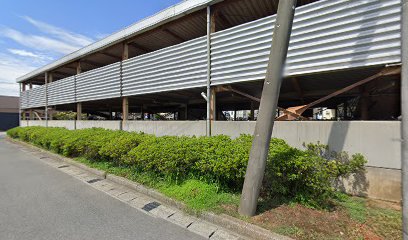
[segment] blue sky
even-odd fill
[[[92,0],[34,0],[2,0],[0,11],[0,95],[12,95],[17,96],[19,87],[15,82],[16,78],[93,42],[136,22],[176,3],[180,0]]]

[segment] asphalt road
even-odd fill
[[[111,240],[122,239],[166,239],[191,240],[203,238],[189,231],[167,221],[149,216],[66,174],[50,167],[28,152],[23,151],[17,146],[6,141],[4,133],[0,133],[0,240],[54,240],[65,239],[70,240],[107,239]]]

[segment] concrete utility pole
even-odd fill
[[[29,120],[34,120],[33,115],[33,111],[31,108],[29,111]],[[29,89],[32,90],[33,89],[33,85],[31,81],[29,84]]]
[[[271,50],[260,105],[258,117],[256,124],[252,146],[250,153],[239,209],[239,213],[243,215],[250,216],[256,215],[257,202],[264,175],[265,168],[274,122],[283,74],[283,70],[286,59],[293,21],[296,4],[296,0],[280,0],[275,25]]]
[[[402,145],[401,147],[402,151],[401,155],[402,167],[402,176],[403,214],[403,239],[408,240],[408,0],[403,0],[402,5],[402,20],[401,24],[402,48],[402,59],[401,82],[401,111],[402,115],[401,128]]]

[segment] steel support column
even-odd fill
[[[251,119],[250,120],[254,121],[255,119],[255,103],[252,101],[251,100],[250,111]]]
[[[128,120],[129,112],[129,106],[128,97],[123,97],[122,100],[122,121],[125,122]]]
[[[76,109],[77,115],[77,120],[82,120],[82,103],[78,102],[80,103],[77,103],[77,111]]]
[[[207,136],[211,136],[211,33],[212,29],[211,22],[211,7],[207,5],[207,86],[206,84],[207,89],[206,100],[207,104],[206,109],[207,107],[206,122],[206,134]]]
[[[216,121],[217,120],[217,116],[216,101],[216,89],[212,87],[211,90],[211,98],[209,99],[210,101],[210,120],[212,121]],[[213,123],[211,121],[211,125],[211,127]]]
[[[49,109],[48,102],[48,84],[53,82],[53,74],[51,73],[48,74],[48,79],[46,85],[47,83],[46,88],[46,95],[47,109],[48,113],[49,117],[49,120],[53,120],[53,112],[52,108],[50,112],[48,109]],[[48,122],[47,120],[46,125],[48,128]]]
[[[49,73],[47,72],[45,72],[45,124],[47,128],[48,126],[48,83]]]
[[[403,238],[404,240],[408,240],[408,0],[402,0],[402,15],[401,30],[402,50],[402,59],[401,82],[401,111],[402,115],[401,128],[402,145],[401,147],[402,151],[401,155],[402,171],[402,200],[403,224],[402,222]]]
[[[78,120],[82,120],[82,104],[81,102],[77,102],[76,105],[77,110],[76,108],[77,115],[76,119]],[[82,71],[81,63],[79,60],[77,63],[76,69],[77,75],[81,73]],[[75,85],[74,83],[75,91],[75,102],[77,98],[77,96],[76,98],[77,92],[76,85],[77,77],[75,77]],[[76,125],[75,127],[76,130]],[[74,123],[76,124],[76,122]]]
[[[129,49],[128,44],[124,43],[123,45],[122,54],[122,59],[120,67],[121,69],[120,85],[122,100],[122,118],[121,129],[124,129],[124,127],[129,117],[129,104],[128,97],[123,97],[122,90],[122,67],[123,61],[128,59],[129,57]]]
[[[271,50],[260,104],[258,118],[255,129],[254,136],[244,183],[239,209],[239,213],[246,216],[253,216],[256,212],[258,199],[263,179],[273,126],[276,113],[283,73],[283,69],[285,64],[292,27],[296,3],[296,0],[280,0],[274,30]]]

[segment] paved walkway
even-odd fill
[[[144,213],[119,200],[114,198],[85,182],[77,179],[51,166],[45,164],[41,156],[18,145],[10,143],[4,139],[4,133],[0,133],[0,239],[11,240],[52,240],[67,239],[71,240],[104,239],[111,240],[130,239],[134,240],[151,239],[187,239],[192,240],[204,238],[180,226],[153,215]]]

